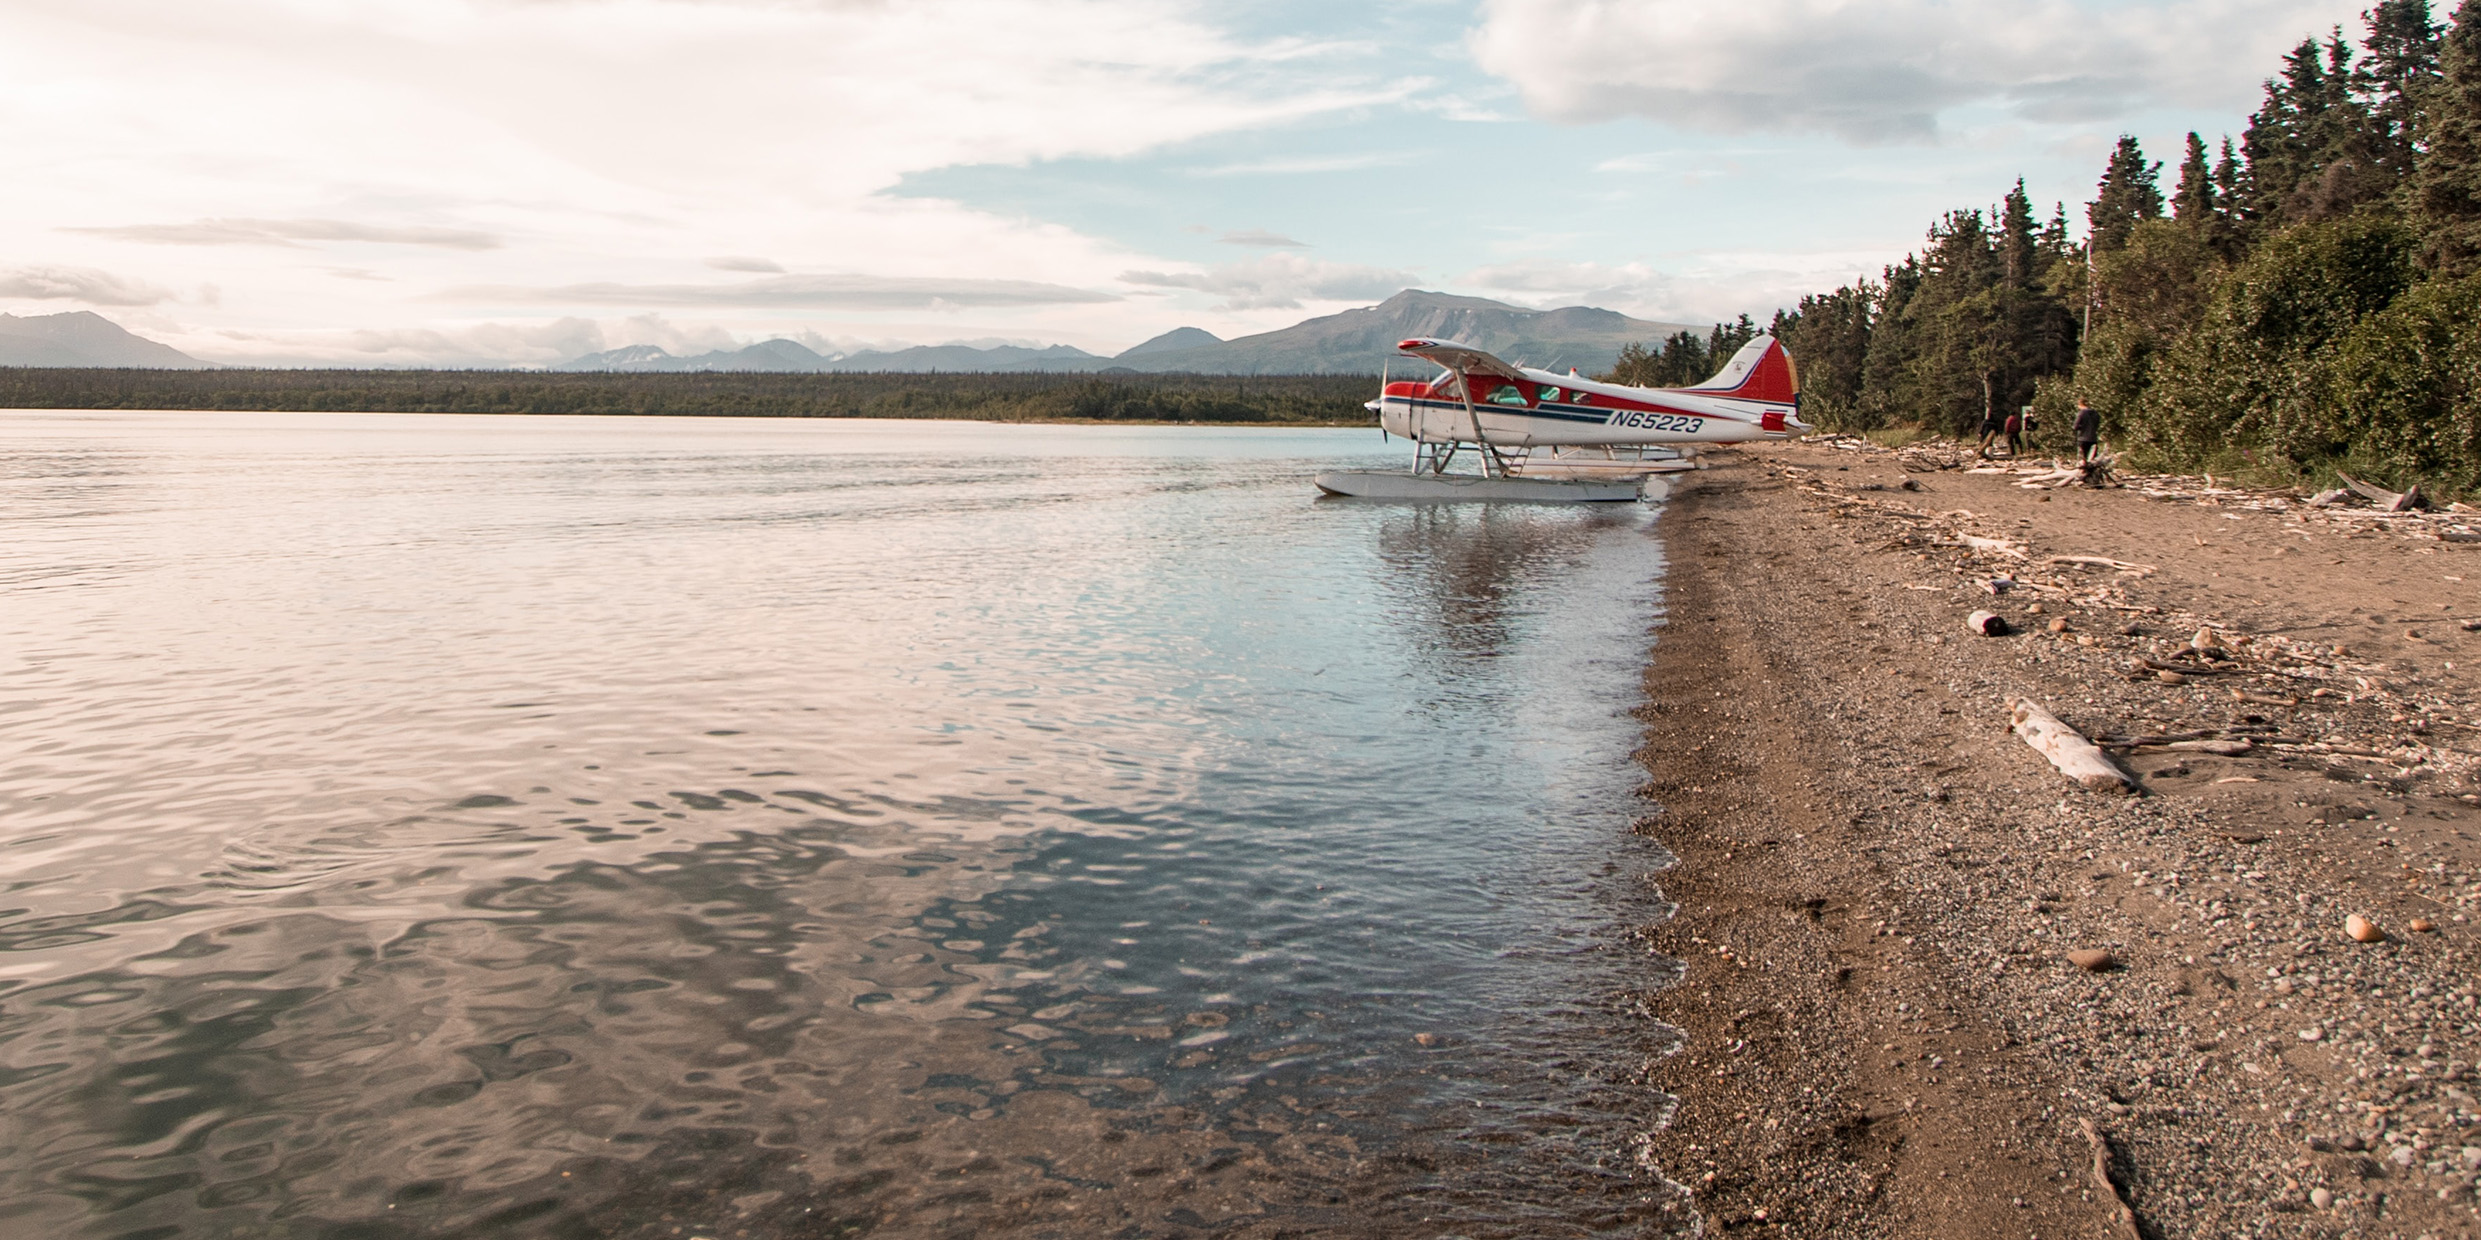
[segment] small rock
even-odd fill
[[[2369,919],[2359,913],[2347,916],[2344,925],[2345,934],[2356,942],[2367,943],[2379,942],[2386,938],[2385,932]]]
[[[2481,1146],[2463,1146],[2460,1152],[2461,1165],[2468,1171],[2481,1171]]]
[[[2390,1160],[2400,1167],[2409,1168],[2415,1165],[2419,1160],[2418,1153],[2409,1146],[2398,1146],[2391,1151],[2389,1155]]]
[[[2428,918],[2420,918],[2416,917],[2409,922],[2409,929],[2418,933],[2429,933],[2436,931],[2436,924]]]
[[[2300,1041],[2313,1043],[2321,1041],[2324,1035],[2322,1028],[2310,1027],[2299,1030],[2297,1035]]]
[[[2037,615],[2044,614],[2045,608],[2043,604],[2037,602],[2028,605],[2026,609],[2027,613]]]
[[[2069,620],[2063,616],[2050,621],[2047,627],[2048,631],[2054,634],[2062,634],[2070,631],[2071,627]]]
[[[2066,959],[2075,966],[2089,972],[2101,972],[2110,968],[2117,962],[2112,953],[2104,949],[2091,948],[2075,950],[2066,953]]]
[[[2156,672],[2156,680],[2163,684],[2174,685],[2186,684],[2189,677],[2179,672],[2168,670],[2161,670]]]
[[[2120,635],[2132,637],[2143,635],[2143,629],[2139,624],[2129,623],[2121,626],[2118,631]]]
[[[1426,1031],[1415,1034],[1414,1039],[1418,1045],[1425,1047],[1436,1047],[1442,1040],[1438,1034]]]
[[[2201,651],[2224,649],[2224,644],[2220,636],[2212,629],[2200,628],[2191,639],[2190,646],[2194,649]]]
[[[2329,1208],[2333,1204],[2334,1196],[2331,1191],[2322,1186],[2311,1191],[2309,1199],[2312,1206],[2321,1210]]]
[[[2364,1138],[2356,1134],[2348,1134],[2339,1141],[2340,1148],[2346,1151],[2358,1152],[2367,1148],[2367,1143]]]

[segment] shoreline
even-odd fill
[[[1727,1234],[2082,1236],[2471,1234],[2481,1139],[2469,902],[2481,860],[2471,793],[2481,699],[2455,655],[2481,659],[2481,636],[2440,620],[2481,611],[2481,551],[2223,490],[2151,502],[2137,491],[2027,491],[2012,474],[1968,474],[1917,453],[1809,443],[1741,450],[1682,490],[1665,516],[1665,616],[1646,675],[1643,830],[1681,859],[1655,880],[1678,911],[1637,935],[1686,969],[1648,1005],[1686,1038],[1649,1078],[1681,1100],[1648,1160],[1690,1190],[1707,1224]],[[2261,737],[2236,756],[2162,748],[2114,751],[2143,789],[2133,797],[2075,789],[2008,729],[2006,699],[2021,693],[2095,736],[2205,733]],[[2127,673],[2217,625],[2238,654],[2173,684]],[[2015,623],[2012,637],[1968,637],[1963,615],[1985,605]],[[2152,566],[2142,575],[2047,563],[2048,555],[2100,556]],[[2340,929],[2350,911],[2389,927],[2389,942],[2355,944]],[[2111,951],[2117,963],[2092,973],[2063,958],[2083,947]],[[2006,570],[2024,585],[1994,598],[1979,583]]]

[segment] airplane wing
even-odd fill
[[[1425,358],[1460,374],[1484,374],[1512,380],[1524,379],[1521,372],[1486,351],[1457,342],[1416,338],[1401,341],[1398,346],[1400,352]]]

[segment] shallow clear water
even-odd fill
[[[1635,1079],[1664,1036],[1629,999],[1665,974],[1621,931],[1660,912],[1644,876],[1667,859],[1630,831],[1639,675],[1660,606],[1655,512],[1314,501],[1315,468],[1399,462],[1371,432],[423,416],[0,413],[0,1229],[15,1235],[173,1236],[1173,1234],[1279,1229],[1415,1235],[1634,1234],[1657,1226],[1668,1185],[1634,1156],[1668,1101]]]

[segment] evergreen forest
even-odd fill
[[[1366,425],[1371,416],[1360,406],[1375,393],[1372,377],[1347,375],[1239,376],[1181,374],[690,372],[686,373],[310,370],[171,370],[0,368],[0,408],[375,412],[683,416],[924,418],[1002,421]]]
[[[2461,494],[2481,490],[2481,0],[2466,0],[2442,23],[2424,0],[2378,0],[2357,31],[2303,39],[2265,83],[2263,101],[2237,140],[2189,135],[2169,176],[2131,137],[2117,140],[2077,229],[2062,206],[2042,219],[2019,181],[1994,208],[1952,210],[1930,227],[1923,248],[1872,279],[1806,297],[1772,323],[1801,369],[1805,417],[1829,429],[1862,432],[1906,427],[1971,437],[1987,412],[2034,406],[2040,444],[2062,446],[2080,397],[2102,412],[2105,439],[2138,468],[2212,469],[2267,483],[2304,482],[2339,469]],[[1671,382],[1700,380],[1749,326],[1745,318],[1701,340],[1686,334],[1624,357],[1621,369]]]

